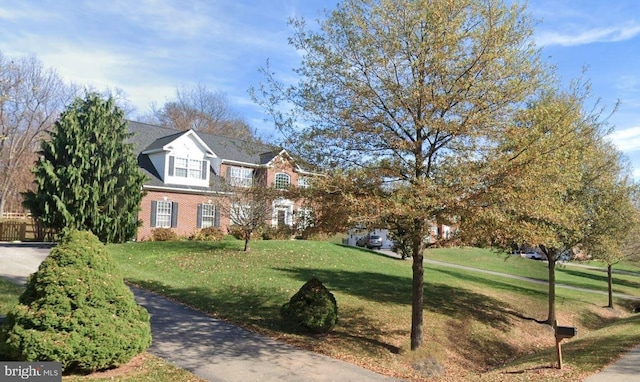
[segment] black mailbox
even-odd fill
[[[555,335],[557,339],[560,339],[571,338],[577,335],[577,327],[557,326],[555,331]]]

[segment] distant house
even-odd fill
[[[230,193],[228,185],[243,187],[255,184],[256,180],[266,187],[286,188],[291,185],[305,187],[311,174],[299,167],[285,150],[261,144],[215,135],[200,133],[193,130],[179,131],[137,122],[129,121],[129,129],[132,134],[130,141],[135,148],[140,168],[148,177],[142,188],[146,193],[142,200],[139,218],[142,222],[137,235],[137,240],[148,240],[155,228],[172,228],[178,235],[188,236],[205,227],[218,227],[226,231],[230,224],[229,216],[225,216],[221,207],[223,198]],[[269,223],[273,226],[295,225],[294,214],[303,207],[296,201],[280,198],[272,203],[272,217]]]
[[[384,228],[369,229],[364,226],[358,226],[348,230],[347,235],[342,244],[353,246],[358,246],[358,241],[367,236],[368,235],[376,235],[381,237],[383,242],[381,249],[394,249],[394,243],[389,230]],[[430,232],[430,236],[424,240],[434,244],[438,239],[449,239],[453,234],[453,228],[447,225],[442,224],[438,225],[432,222],[431,221]]]

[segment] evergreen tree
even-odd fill
[[[103,242],[122,242],[135,236],[139,223],[137,217],[142,196],[141,187],[145,176],[138,169],[132,145],[125,142],[129,136],[123,111],[116,106],[114,98],[102,99],[97,93],[88,93],[84,99],[78,98],[63,112],[51,131],[49,140],[42,141],[40,158],[33,169],[37,191],[25,193],[25,205],[43,226],[61,232],[67,229],[90,230]]]

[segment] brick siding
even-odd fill
[[[148,191],[141,201],[141,210],[139,214],[139,218],[142,222],[137,234],[137,240],[149,240],[155,227],[151,227],[151,206],[153,201],[165,201],[178,203],[178,208],[177,227],[171,228],[180,236],[189,236],[197,232],[197,208],[198,204],[213,204],[219,207],[220,203],[219,197],[207,195],[189,194],[185,194],[166,191]],[[220,227],[225,233],[229,225],[229,218],[225,214],[221,214],[220,219]]]

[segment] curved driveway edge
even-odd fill
[[[265,382],[312,381],[359,382],[363,381],[378,382],[400,381],[345,362],[285,344],[227,323],[143,289],[130,287],[138,303],[146,308],[150,313],[153,340],[149,352],[191,372],[199,377],[212,382],[236,382],[254,381]],[[0,243],[0,277],[24,286],[29,275],[37,270],[40,264],[49,254],[51,244],[11,243]]]
[[[351,364],[288,345],[238,327],[164,298],[154,293],[135,287],[131,287],[139,304],[145,307],[151,315],[153,341],[149,352],[161,358],[168,360],[200,377],[210,381],[258,381],[262,382],[275,381],[354,381],[399,381]]]

